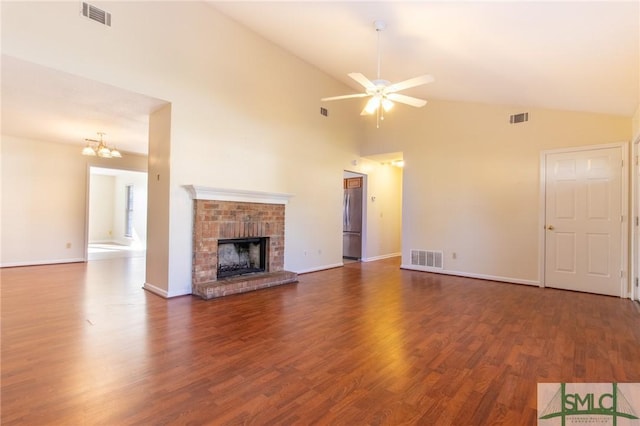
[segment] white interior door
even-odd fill
[[[545,160],[545,286],[564,289],[624,297],[622,286],[622,147],[607,148],[558,153],[547,153]]]
[[[633,202],[634,200],[633,208],[632,235],[633,239],[632,262],[633,273],[631,297],[640,302],[640,289],[639,285],[640,263],[640,167],[638,159],[640,154],[640,135],[633,144],[633,157],[635,161],[633,163]]]
[[[640,293],[638,285],[638,278],[640,269],[640,236],[639,232],[640,228],[639,226],[640,208],[640,168],[638,165],[638,157],[637,153],[634,157],[636,161],[634,165],[634,176],[633,178],[634,184],[634,219],[632,223],[633,234],[632,232],[633,240],[633,256],[632,260],[634,275],[633,273],[632,288],[632,297],[636,300],[640,301]],[[636,153],[638,152],[637,143],[634,147]]]

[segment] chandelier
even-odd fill
[[[121,153],[115,148],[109,148],[103,140],[104,132],[98,132],[99,140],[85,138],[87,144],[82,151],[82,155],[89,156],[97,156],[103,158],[122,158]]]

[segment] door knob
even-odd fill
[[[555,229],[553,225],[549,225],[547,229],[550,230],[554,230]]]

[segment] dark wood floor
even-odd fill
[[[537,382],[640,382],[640,316],[635,303],[624,299],[399,270],[399,259],[349,264],[343,268],[303,275],[299,283],[205,302],[190,296],[165,300],[140,289],[144,279],[144,258],[93,261],[92,263],[2,269],[1,423],[5,425],[248,424],[304,424],[536,425]]]

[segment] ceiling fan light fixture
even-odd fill
[[[384,113],[390,111],[396,102],[414,107],[422,107],[426,104],[426,100],[421,99],[397,93],[398,92],[435,81],[431,75],[423,75],[399,82],[393,84],[389,81],[381,78],[380,67],[381,62],[380,41],[380,33],[386,29],[386,22],[377,19],[374,24],[378,39],[377,46],[377,70],[376,79],[370,80],[361,73],[353,72],[347,75],[361,85],[365,90],[361,93],[321,98],[321,101],[327,101],[357,98],[371,96],[360,115],[372,115],[376,112],[376,126],[379,127],[380,120],[384,120]]]
[[[387,112],[391,110],[393,108],[394,104],[392,101],[387,98],[384,98],[381,103],[382,106],[385,112]]]
[[[120,152],[115,148],[114,147],[111,151],[111,157],[116,158],[122,158],[122,156]]]
[[[373,114],[379,107],[381,102],[380,97],[376,95],[371,98],[367,103],[365,107],[365,112],[369,114]]]

